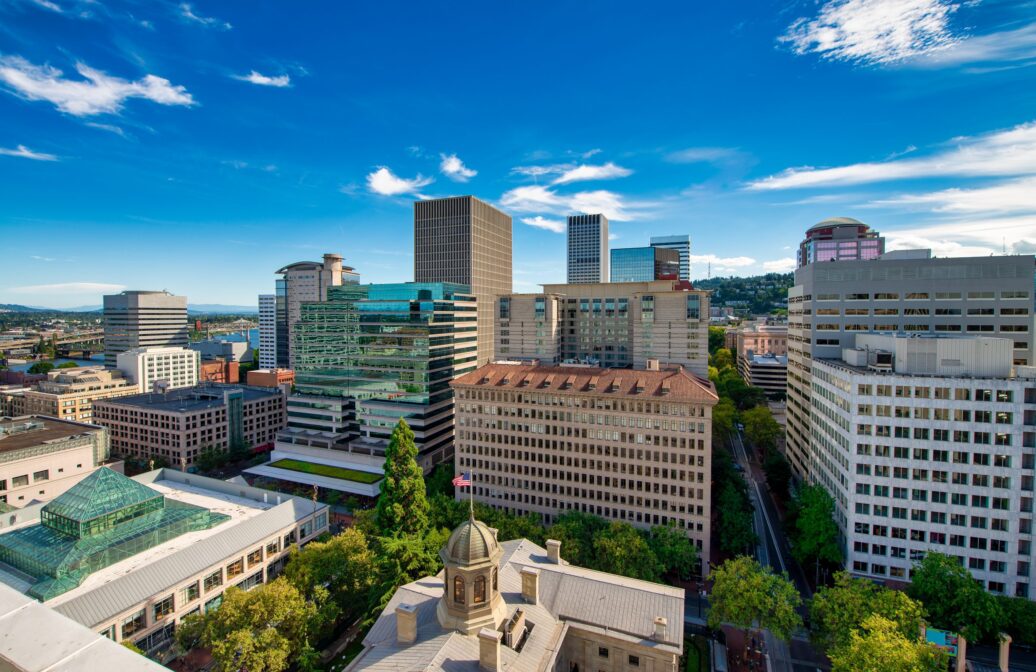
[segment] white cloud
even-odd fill
[[[94,128],[110,132],[122,137],[126,137],[125,131],[121,127],[109,124],[90,122],[85,122],[85,125]]]
[[[606,190],[579,192],[569,195],[562,195],[547,187],[538,185],[527,185],[510,190],[501,195],[500,204],[506,209],[519,212],[544,213],[559,215],[564,215],[574,212],[589,214],[604,214],[610,221],[630,221],[636,216],[636,211],[651,205],[647,203],[629,204],[622,195]]]
[[[75,294],[89,294],[118,292],[126,289],[126,285],[91,282],[70,282],[64,283],[12,287],[7,290],[11,293],[22,294],[46,294],[50,293]]]
[[[431,184],[434,180],[418,174],[415,178],[409,179],[397,177],[388,167],[382,166],[366,176],[368,189],[372,192],[382,195],[391,196],[406,194],[420,195],[416,192],[423,187]]]
[[[519,166],[512,168],[511,173],[528,177],[537,177],[556,174],[560,174],[575,167],[574,164],[554,164],[550,165]]]
[[[689,260],[691,264],[706,264],[711,263],[713,267],[718,267],[724,269],[738,269],[751,266],[757,263],[754,258],[744,256],[736,257],[719,257],[712,254],[706,255],[690,255]]]
[[[953,188],[929,193],[901,195],[892,198],[874,201],[875,205],[929,206],[934,213],[1003,213],[1036,212],[1036,177],[1026,177],[1020,179],[1008,181],[986,187],[970,189]]]
[[[31,255],[30,259],[31,258],[35,260],[47,262],[52,262],[56,260],[55,258],[48,257],[36,255]]]
[[[1036,22],[1020,28],[964,38],[948,48],[927,54],[911,60],[910,65],[925,68],[951,67],[969,64],[994,63],[1002,64],[1029,60],[1036,57]]]
[[[722,163],[742,158],[742,154],[738,149],[721,147],[693,147],[671,152],[665,156],[665,160],[674,163]]]
[[[584,152],[580,156],[584,159],[588,159],[602,152],[603,150],[599,148],[594,148]]]
[[[944,148],[929,156],[900,159],[891,161],[859,163],[841,167],[819,169],[811,167],[791,168],[781,173],[749,183],[748,188],[756,190],[771,190],[795,188],[840,186],[925,177],[966,176],[1003,176],[1036,174],[1036,122],[1029,122],[1015,127],[978,136],[955,138],[951,147]]]
[[[458,158],[456,154],[440,154],[441,161],[440,166],[440,171],[450,179],[457,182],[466,182],[470,179],[476,176],[478,172],[465,166],[462,160]]]
[[[18,95],[29,100],[43,100],[54,104],[59,110],[77,116],[87,116],[105,113],[118,113],[128,98],[140,98],[164,105],[194,106],[195,102],[183,86],[172,85],[169,80],[149,74],[135,82],[111,76],[80,63],[76,64],[76,71],[85,79],[73,80],[64,78],[61,71],[48,65],[38,66],[18,56],[0,57],[0,81],[8,86]]]
[[[796,268],[796,259],[789,257],[778,259],[777,260],[765,261],[762,265],[764,272],[769,273],[784,273],[792,271]]]
[[[555,192],[546,187],[537,185],[530,185],[515,188],[504,193],[501,198],[501,204],[508,209],[520,212],[549,212],[557,214],[568,209],[566,200]]]
[[[818,16],[812,19],[800,18],[793,22],[779,41],[789,44],[797,54],[816,53],[825,59],[866,64],[887,64],[948,48],[957,41],[949,26],[949,18],[960,5],[942,0],[829,0],[822,7]]]
[[[48,0],[32,0],[34,4],[52,11],[59,13],[63,13],[63,9],[55,3]]]
[[[291,86],[291,80],[289,75],[270,76],[264,75],[254,70],[252,70],[248,75],[230,75],[234,79],[250,82],[257,85],[282,88]]]
[[[211,17],[205,17],[195,14],[191,4],[185,3],[181,3],[179,7],[181,15],[189,20],[200,24],[207,27],[223,30],[229,30],[233,27],[230,23]]]
[[[543,229],[557,233],[565,233],[566,229],[566,222],[560,220],[548,219],[538,215],[530,218],[522,218],[521,222],[530,226]]]
[[[1036,229],[1036,215],[1020,215],[1011,217],[996,217],[988,218],[970,217],[966,220],[937,222],[903,229],[882,230],[888,250],[905,249],[931,249],[936,256],[981,256],[1000,253],[1005,249],[1012,250],[1017,245],[1023,246],[1034,238],[1033,233]]]
[[[0,148],[0,155],[16,157],[42,161],[57,161],[58,157],[52,154],[35,152],[23,145],[18,145],[16,149]]]
[[[619,239],[620,237],[618,234],[609,232],[608,239],[610,241],[614,241]]]
[[[591,165],[583,164],[566,170],[559,176],[552,183],[558,185],[579,181],[585,181],[611,179],[625,177],[632,174],[632,170],[617,165],[612,162],[608,162],[602,165]]]

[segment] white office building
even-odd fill
[[[186,297],[173,295],[165,291],[124,291],[119,294],[103,296],[105,365],[110,368],[116,367],[117,357],[120,353],[136,348],[157,347],[186,347],[189,341],[189,330]]]
[[[277,368],[277,324],[276,295],[270,294],[264,294],[258,296],[259,306],[259,367],[265,369],[272,369]]]
[[[914,563],[932,550],[957,557],[990,592],[1036,599],[1032,575],[1033,495],[1036,464],[1036,366],[1012,366],[1012,339],[980,337],[931,337],[861,334],[838,357],[812,360],[811,433],[814,448],[810,479],[823,485],[835,498],[837,522],[844,539],[847,569],[859,576],[896,582],[908,582]]]
[[[567,239],[568,247],[567,280],[568,284],[579,283],[608,283],[610,278],[609,264],[608,219],[602,214],[570,215],[567,220]]]
[[[162,383],[161,387],[168,389],[194,386],[198,384],[201,355],[198,351],[186,348],[167,347],[169,348],[139,348],[118,354],[117,366],[138,388],[143,393],[154,391],[156,383]]]
[[[658,236],[650,238],[650,246],[677,250],[679,254],[679,280],[690,281],[690,239],[688,235],[674,235],[670,236]]]

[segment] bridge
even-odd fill
[[[58,338],[54,341],[60,353],[60,345],[77,346],[68,348],[81,351],[87,349],[91,351],[100,352],[103,348],[103,329],[78,332],[74,334],[68,334]],[[33,347],[39,343],[40,339],[38,338],[7,341],[0,341],[0,354],[6,354],[12,351],[22,350]],[[97,349],[92,349],[95,344]],[[50,342],[49,338],[44,341]]]

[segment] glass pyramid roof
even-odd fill
[[[99,468],[67,491],[44,506],[43,511],[79,523],[83,523],[136,504],[163,498],[162,494],[152,489],[108,468]]]

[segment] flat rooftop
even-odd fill
[[[280,391],[271,388],[232,384],[206,384],[193,387],[173,389],[163,393],[147,393],[103,400],[101,403],[149,409],[179,412],[194,411],[222,407],[224,403],[224,393],[228,391],[242,390],[245,402],[255,401],[273,396],[280,395]]]
[[[91,426],[81,423],[65,421],[42,416],[23,416],[23,417],[0,420],[0,452],[7,452],[31,447],[76,436],[103,431],[103,427]]]

